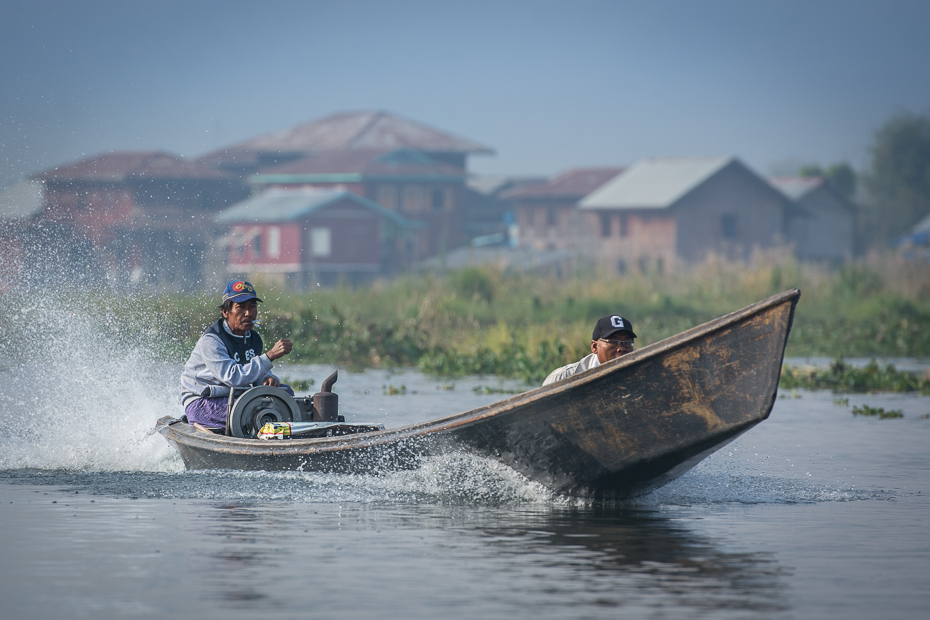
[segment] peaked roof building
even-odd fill
[[[251,277],[254,273],[297,289],[319,283],[333,283],[341,278],[358,282],[406,268],[413,261],[418,259],[416,237],[425,233],[426,225],[422,222],[409,220],[371,200],[346,189],[305,187],[289,189],[273,188],[252,197],[216,215],[215,223],[228,227],[228,234],[220,241],[227,249],[227,270],[232,277]]]
[[[821,261],[839,264],[853,256],[855,249],[856,208],[842,197],[822,177],[770,177],[769,183],[792,201],[794,207],[789,214],[787,225],[787,240],[794,246],[796,255],[802,260]]]
[[[254,184],[309,183],[356,183],[368,181],[389,180],[396,182],[412,182],[426,180],[434,182],[448,181],[463,182],[465,178],[464,171],[454,166],[435,161],[426,154],[406,147],[386,151],[363,149],[325,152],[261,170],[249,179]]]
[[[735,161],[733,157],[708,157],[706,158],[652,158],[641,160],[581,200],[579,207],[591,209],[605,208],[616,209],[661,209],[670,207],[695,188]]]
[[[520,246],[540,251],[575,251],[590,245],[586,215],[578,213],[577,202],[624,171],[622,167],[572,168],[540,182],[528,183],[508,189],[500,194],[501,199],[510,202],[513,206],[516,228],[510,234]]]
[[[579,200],[602,186],[625,170],[625,167],[594,167],[570,169],[542,182],[527,184],[510,189],[501,194],[501,198],[520,201],[551,200]]]
[[[43,187],[43,208],[36,218],[36,236],[30,247],[36,248],[30,258],[24,253],[24,270],[38,275],[28,277],[37,282],[61,279],[104,277],[121,286],[173,286],[180,279],[193,289],[204,275],[210,240],[210,214],[226,206],[235,203],[248,194],[248,189],[234,174],[162,151],[129,151],[104,153],[44,170],[31,176]]]
[[[791,199],[797,201],[802,199],[809,194],[824,185],[824,179],[819,177],[779,176],[777,177],[769,177],[768,181],[774,187]]]
[[[753,251],[776,246],[784,242],[791,201],[736,158],[729,157],[653,158],[641,160],[578,202],[579,212],[589,214],[591,223],[597,222],[599,230],[590,237],[600,236],[598,247],[602,256],[614,256],[621,267],[635,260],[643,269],[648,263],[660,269],[680,261],[690,262],[703,260],[711,252],[737,259],[747,258]]]
[[[252,171],[269,164],[281,163],[302,157],[329,151],[355,150],[386,151],[406,147],[427,153],[433,158],[464,169],[466,156],[470,154],[493,154],[494,150],[486,146],[384,111],[341,112],[286,129],[266,134],[213,151],[200,158],[202,163],[229,169]]]
[[[31,179],[49,182],[68,182],[72,181],[122,183],[131,181],[150,180],[182,180],[186,179],[209,180],[228,180],[232,178],[229,174],[213,167],[190,161],[169,153],[160,151],[139,151],[137,152],[109,152],[51,168],[33,175]]]

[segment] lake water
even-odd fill
[[[494,461],[456,452],[427,460],[419,470],[371,476],[300,473],[187,472],[167,442],[151,430],[157,417],[182,413],[175,402],[178,367],[148,363],[150,348],[108,351],[104,342],[74,344],[0,372],[0,599],[4,618],[334,618],[925,618],[930,600],[930,418],[930,397],[850,394],[845,404],[826,392],[796,392],[779,399],[770,418],[674,482],[646,496],[616,504],[592,504],[554,495]],[[347,419],[396,426],[462,411],[507,396],[475,393],[474,388],[519,389],[519,385],[481,377],[441,381],[414,373],[342,372],[336,388]],[[864,418],[850,413],[857,403],[903,410],[903,419]],[[279,374],[322,381],[331,368],[284,366]]]

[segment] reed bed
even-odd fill
[[[633,322],[639,348],[789,288],[801,288],[802,294],[787,352],[788,356],[867,357],[930,356],[930,266],[893,255],[873,255],[837,269],[797,263],[787,251],[758,253],[749,262],[736,262],[713,256],[701,264],[663,274],[637,272],[620,275],[589,267],[576,269],[571,276],[559,279],[546,275],[513,272],[500,267],[470,268],[444,274],[410,275],[361,287],[342,286],[294,294],[255,279],[264,302],[260,307],[261,332],[267,343],[286,336],[295,342],[291,362],[324,363],[355,368],[411,366],[436,375],[491,374],[538,382],[553,368],[578,359],[589,352],[590,333],[596,318],[618,312]],[[117,342],[142,335],[159,342],[155,354],[174,361],[184,360],[203,329],[218,316],[218,295],[176,295],[167,297],[113,296],[102,290],[78,295],[56,294],[62,305],[77,304],[94,314],[100,328]],[[10,320],[3,337],[14,348],[30,335],[30,310],[38,304],[33,294],[6,295]]]

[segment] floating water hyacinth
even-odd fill
[[[886,411],[883,407],[874,407],[864,404],[860,406],[855,406],[851,409],[854,416],[876,416],[880,419],[887,419],[904,418],[903,411],[894,409]]]
[[[812,389],[830,389],[836,393],[855,392],[918,392],[924,394],[930,393],[930,378],[906,371],[899,371],[891,364],[882,366],[874,359],[861,368],[847,364],[841,359],[837,359],[827,368],[800,368],[788,366],[783,367],[780,380],[780,387],[787,389],[801,388]]]

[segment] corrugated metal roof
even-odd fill
[[[811,177],[784,176],[780,177],[772,177],[768,178],[768,183],[792,200],[799,200],[814,190],[823,185],[824,181],[821,177]]]
[[[242,152],[316,153],[326,151],[356,149],[384,151],[407,147],[426,152],[459,153],[494,153],[494,150],[481,144],[460,138],[417,122],[382,111],[364,111],[339,113],[290,128],[256,137],[204,155],[199,161],[227,161],[230,157],[243,159]]]
[[[705,158],[653,158],[641,160],[580,201],[579,206],[586,209],[610,208],[615,209],[656,209],[667,208],[735,160],[731,157],[709,157]]]
[[[276,166],[261,170],[258,175],[301,174],[335,174],[356,173],[364,175],[451,175],[464,178],[464,174],[459,168],[435,161],[426,154],[409,148],[402,148],[387,151],[363,149],[326,152]]]
[[[511,189],[546,182],[546,177],[528,176],[486,175],[470,175],[466,181],[468,188],[477,193],[486,196],[497,196]]]
[[[0,219],[19,220],[27,219],[41,212],[44,206],[44,184],[37,181],[20,181],[0,191]]]
[[[419,223],[411,221],[362,196],[343,189],[312,188],[300,189],[270,189],[220,212],[214,218],[214,222],[222,224],[245,223],[265,223],[294,221],[336,202],[343,199],[348,199],[374,211],[400,225],[407,227],[419,227]]]
[[[72,181],[123,182],[133,179],[186,179],[223,180],[235,178],[228,173],[209,166],[186,160],[178,156],[159,151],[144,151],[140,152],[114,152],[102,154],[46,170],[33,175],[31,179],[50,181]]]
[[[594,191],[624,171],[625,167],[594,167],[571,169],[563,172],[542,183],[534,184],[515,188],[502,193],[501,198],[508,199],[531,200],[559,199],[578,200]]]

